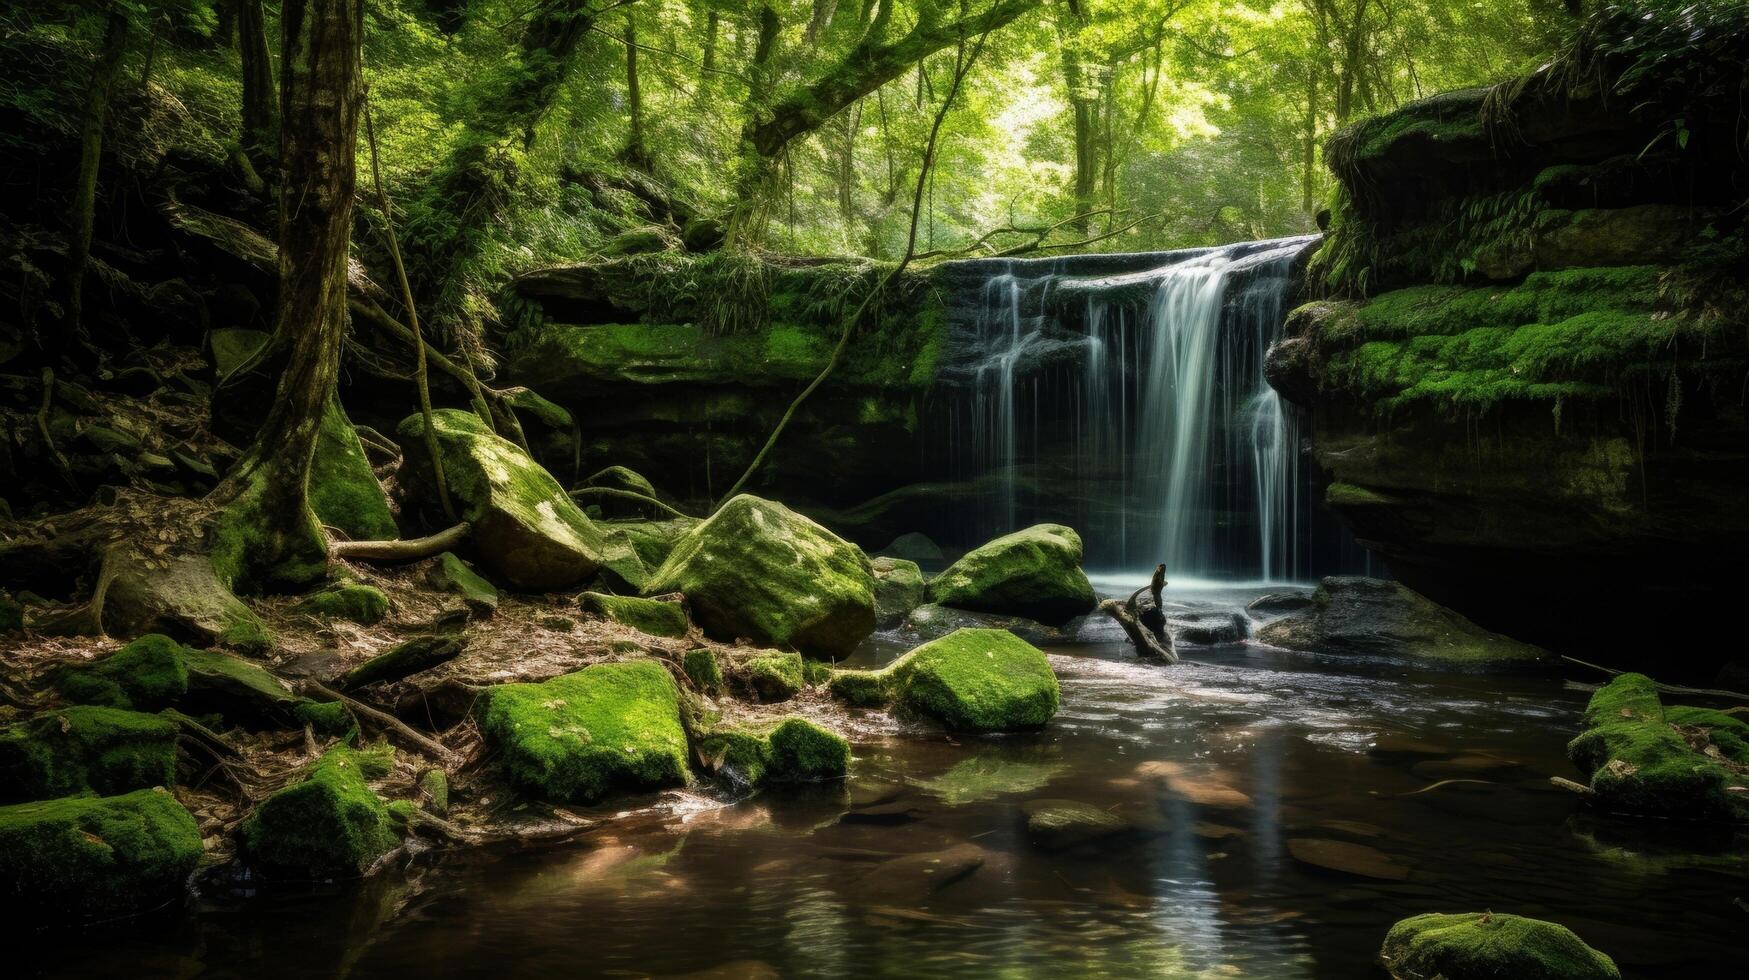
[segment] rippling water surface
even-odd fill
[[[1172,668],[1139,664],[1101,623],[1051,654],[1063,686],[1063,710],[1046,732],[998,737],[870,736],[859,742],[849,787],[766,794],[726,807],[695,799],[687,814],[623,824],[566,848],[464,857],[358,886],[240,903],[212,900],[173,922],[128,927],[26,956],[46,972],[334,976],[931,976],[1370,977],[1383,932],[1398,918],[1419,912],[1494,909],[1558,920],[1616,958],[1630,976],[1740,976],[1749,878],[1742,853],[1691,828],[1634,829],[1585,819],[1547,777],[1573,774],[1562,752],[1588,692],[1557,675],[1455,675],[1241,646],[1190,650],[1191,663]],[[1028,836],[1025,816],[1043,800],[1080,801],[1115,815],[1126,829],[1101,840],[1049,850]],[[1193,607],[1236,609],[1261,589],[1204,589],[1175,595]],[[876,642],[859,659],[877,663],[900,645]]]

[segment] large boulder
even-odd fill
[[[241,842],[249,863],[269,876],[284,880],[311,881],[356,877],[367,871],[375,860],[400,842],[387,805],[370,787],[368,780],[386,775],[392,765],[393,749],[386,746],[366,751],[338,747],[330,750],[312,764],[305,778],[268,796],[242,825]]]
[[[34,921],[85,921],[108,918],[159,907],[183,894],[187,879],[202,855],[202,840],[196,821],[171,794],[160,789],[145,789],[113,797],[72,797],[0,807],[0,909],[14,917]]]
[[[683,593],[699,626],[712,637],[728,642],[743,637],[765,645],[787,645],[817,657],[839,657],[850,653],[875,627],[874,581],[869,561],[858,548],[784,505],[743,494],[731,500],[682,538],[646,585],[646,594]]]
[[[860,706],[891,705],[902,713],[936,720],[953,730],[980,732],[1013,731],[1043,727],[1055,714],[1060,702],[1058,682],[1043,652],[1003,629],[963,629],[920,646],[878,671],[840,670],[833,673],[829,688],[834,696]]]
[[[1568,744],[1569,756],[1588,780],[1592,802],[1606,810],[1636,816],[1749,823],[1749,721],[1711,709],[1663,705],[1650,678],[1630,672],[1617,677],[1593,695],[1585,712],[1586,729]]]
[[[72,706],[0,728],[0,803],[88,794],[110,795],[175,784],[177,725],[156,715],[96,706]]]
[[[1395,582],[1359,577],[1331,577],[1324,579],[1314,595],[1313,604],[1267,624],[1257,634],[1261,642],[1288,650],[1410,659],[1445,666],[1474,667],[1538,661],[1547,655],[1543,650],[1482,629],[1464,617]]]
[[[534,591],[551,591],[581,584],[602,566],[606,535],[579,509],[553,477],[513,443],[492,433],[474,413],[444,408],[433,413],[433,423],[448,489],[462,516],[474,526],[473,541],[479,557],[497,577],[518,588]],[[423,417],[416,413],[403,420],[397,431],[404,458],[402,484],[424,501],[434,501],[436,491],[426,445]]]
[[[884,628],[899,625],[915,609],[925,601],[927,590],[926,582],[917,563],[909,560],[882,556],[873,558],[871,564],[873,576],[877,623]]]
[[[1379,955],[1394,980],[1492,980],[1509,977],[1515,980],[1619,980],[1621,974],[1610,957],[1588,946],[1567,928],[1554,923],[1507,914],[1485,913],[1425,914],[1398,921],[1388,933]]]
[[[1092,610],[1096,603],[1093,588],[1081,568],[1082,543],[1078,533],[1062,525],[1041,524],[995,539],[969,552],[929,582],[928,591],[930,602],[978,611],[1021,616],[1049,624],[1060,624]]]
[[[668,670],[652,659],[600,664],[538,684],[508,684],[490,688],[483,696],[479,722],[486,741],[500,757],[505,774],[518,789],[530,795],[557,802],[593,803],[617,791],[644,791],[685,784],[687,771],[687,740],[680,721],[679,690]]]

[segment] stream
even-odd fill
[[[655,817],[618,821],[572,845],[519,852],[457,855],[357,884],[248,899],[204,897],[190,910],[102,928],[102,942],[47,935],[20,950],[26,972],[84,975],[500,976],[509,961],[528,976],[841,976],[1384,977],[1373,957],[1393,921],[1422,911],[1508,911],[1563,922],[1635,976],[1722,976],[1740,969],[1749,864],[1693,827],[1665,828],[1661,843],[1586,817],[1547,777],[1574,774],[1563,753],[1589,690],[1553,675],[1426,673],[1401,664],[1287,654],[1251,644],[1191,649],[1181,667],[1142,665],[1105,621],[1089,621],[1073,644],[1049,649],[1064,699],[1056,721],[1038,734],[956,738],[913,732],[859,737],[848,785],[764,793],[731,806],[688,792]],[[1119,816],[1127,828],[1104,839],[1052,851],[1029,838],[1025,807],[1044,799],[1080,801]],[[1268,588],[1205,585],[1167,593],[1189,611],[1236,610]],[[879,635],[853,659],[872,667],[907,645]]]

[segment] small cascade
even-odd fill
[[[960,304],[950,308],[950,343],[941,372],[946,393],[932,409],[933,449],[956,479],[982,493],[956,536],[969,544],[1042,520],[1061,521],[1082,530],[1090,568],[1132,569],[1164,560],[1173,574],[1187,577],[1282,581],[1362,568],[1362,554],[1317,503],[1314,468],[1302,465],[1297,413],[1266,384],[1262,361],[1279,333],[1296,276],[1295,261],[1316,238],[1304,237],[1172,253],[956,263],[950,281]]]

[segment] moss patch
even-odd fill
[[[76,703],[146,710],[156,710],[173,704],[188,691],[188,676],[182,655],[186,648],[163,634],[149,634],[131,642],[115,653],[90,665],[64,669],[56,681],[63,696]]]
[[[294,607],[295,611],[321,618],[338,618],[365,625],[372,625],[382,620],[388,614],[388,599],[380,589],[364,584],[343,582],[326,588],[303,599]]]
[[[586,592],[579,598],[579,604],[584,611],[654,636],[681,638],[689,631],[684,608],[677,602]]]
[[[1451,914],[1430,913],[1402,920],[1391,928],[1381,950],[1381,958],[1394,977],[1404,980],[1486,980],[1509,977],[1519,980],[1619,980],[1620,973],[1610,958],[1586,945],[1571,931],[1555,923],[1505,914],[1483,913]]]
[[[337,399],[330,399],[324,412],[310,474],[309,487],[310,505],[322,523],[339,529],[355,540],[387,540],[397,538],[399,533],[382,486],[374,475],[356,432]]]
[[[186,881],[202,854],[201,836],[194,818],[166,791],[148,789],[113,797],[76,797],[0,807],[0,904],[29,920],[87,921],[156,908],[182,895]]]
[[[367,870],[375,859],[399,843],[386,803],[369,787],[368,780],[386,775],[393,761],[393,749],[385,746],[365,752],[337,746],[313,763],[302,781],[271,794],[242,824],[240,839],[249,862],[271,877],[300,881],[355,877]]]
[[[1021,616],[1057,625],[1091,610],[1096,605],[1092,587],[1081,567],[1082,543],[1076,531],[1060,525],[1040,524],[993,540],[969,552],[928,583],[928,596],[932,602],[964,609]]]
[[[484,695],[480,718],[483,735],[500,757],[505,774],[523,792],[549,800],[568,802],[595,802],[613,792],[648,790],[684,784],[686,777],[686,739],[679,720],[679,690],[666,669],[650,659],[622,663],[600,664],[538,684],[515,684],[493,687]]]
[[[1061,701],[1057,681],[1043,652],[1005,630],[963,629],[919,647],[878,671],[835,671],[830,686],[831,694],[853,704],[867,706],[891,703],[903,713],[934,719],[954,730],[982,732],[1022,730],[1041,727],[1053,717]]]
[[[474,572],[470,566],[451,552],[443,552],[426,577],[434,588],[460,596],[470,612],[477,616],[488,616],[496,610],[500,599],[498,591],[492,584]]]
[[[696,688],[707,693],[721,693],[724,689],[724,678],[716,654],[710,649],[701,647],[687,651],[682,658],[683,670]]]
[[[95,706],[78,706],[45,713],[0,730],[0,801],[36,800],[83,794],[114,795],[138,789],[175,785],[177,725],[156,715]]]
[[[847,775],[850,758],[850,745],[842,736],[806,719],[793,717],[775,723],[751,727],[723,726],[699,738],[699,754],[742,785],[757,786],[776,783],[817,782],[841,779]]]
[[[1749,763],[1745,763],[1744,727],[1729,716],[1706,709],[1663,707],[1650,680],[1642,674],[1622,674],[1594,694],[1585,714],[1587,728],[1568,744],[1569,757],[1588,779],[1597,804],[1609,810],[1633,815],[1740,823],[1749,822]]]

